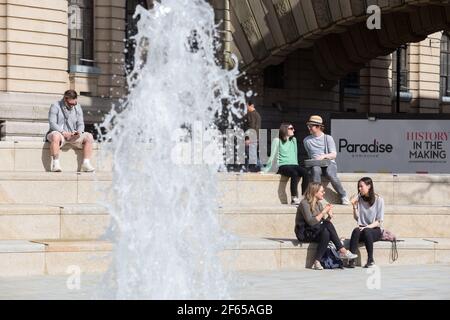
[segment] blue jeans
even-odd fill
[[[327,177],[330,181],[332,185],[335,190],[340,196],[341,198],[346,197],[346,193],[338,177],[337,176],[337,167],[336,163],[332,162],[331,163],[328,167],[323,167],[315,166],[310,168],[311,178],[313,182],[321,183],[321,177],[322,175]]]

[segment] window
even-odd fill
[[[440,97],[446,97],[450,96],[450,83],[449,79],[450,71],[450,39],[449,34],[443,33],[441,40],[440,64]]]
[[[360,95],[360,76],[359,71],[355,72],[352,72],[348,74],[344,77],[341,80],[340,86],[341,94],[348,97],[355,96],[355,97]]]
[[[72,18],[77,20],[76,27],[70,24],[69,25],[69,66],[75,66],[77,65],[94,66],[94,36],[93,9],[92,0],[69,0],[69,15],[75,14],[77,16]]]
[[[392,64],[393,80],[393,89],[395,93],[397,89],[397,58],[399,54],[400,56],[400,92],[409,92],[408,79],[408,50],[406,45],[405,45],[398,48],[393,54]],[[396,96],[396,94],[393,95]]]
[[[126,34],[125,53],[126,69],[128,74],[133,70],[134,66],[134,57],[136,42],[132,37],[137,34],[138,30],[137,29],[137,23],[139,19],[138,16],[135,20],[133,17],[137,6],[140,5],[148,10],[147,0],[127,0],[126,5]]]
[[[358,89],[360,88],[360,84],[359,79],[360,81],[359,72],[352,72],[348,74],[342,79],[344,89]]]
[[[273,65],[269,66],[264,69],[264,86],[268,88],[284,89],[284,63],[282,63],[278,65]]]

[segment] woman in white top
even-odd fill
[[[350,242],[350,252],[356,252],[360,241],[365,243],[365,245],[368,255],[368,259],[365,268],[371,267],[375,264],[373,256],[373,243],[380,240],[382,235],[382,222],[384,218],[384,199],[375,193],[372,179],[368,177],[363,177],[358,182],[358,196],[351,201],[353,206],[353,214],[355,219],[358,223],[358,227],[353,230]],[[354,261],[349,261],[349,267],[354,267]]]

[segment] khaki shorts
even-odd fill
[[[69,144],[74,146],[77,148],[81,149],[83,148],[83,144],[87,141],[93,141],[93,138],[91,133],[85,132],[81,134],[78,138],[67,140],[64,137],[60,132],[56,131],[51,131],[47,136],[47,140],[51,142],[52,142],[52,140],[53,134],[57,134],[60,135],[61,139],[60,147],[62,147],[66,144]]]

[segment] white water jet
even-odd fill
[[[114,285],[106,295],[113,298],[124,299],[222,299],[230,297],[229,274],[222,265],[218,255],[229,243],[231,237],[221,229],[218,218],[218,165],[223,162],[219,140],[210,140],[206,149],[201,138],[214,132],[214,122],[227,100],[229,115],[240,113],[231,106],[244,103],[245,95],[237,87],[238,69],[224,70],[217,61],[217,35],[213,9],[205,0],[162,0],[149,11],[139,6],[136,12],[140,17],[136,38],[135,69],[128,77],[128,83],[132,90],[118,112],[111,111],[101,126],[108,129],[103,138],[110,141],[107,148],[113,159],[113,178],[109,201],[105,203],[112,218],[114,241],[113,264],[110,272]],[[193,143],[198,148],[191,154],[189,148]],[[179,150],[185,150],[184,155],[180,158]],[[192,159],[191,164],[181,162]]]

